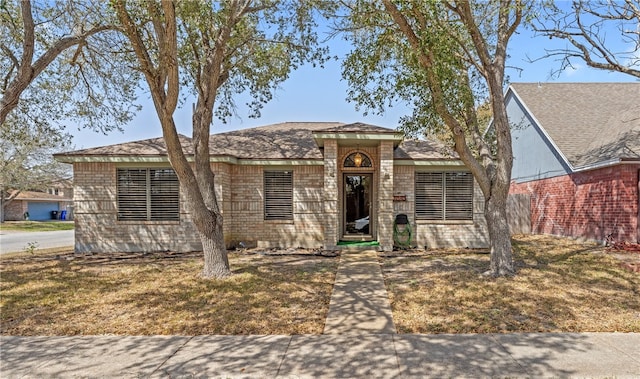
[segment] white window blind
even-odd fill
[[[416,219],[421,220],[473,220],[473,177],[471,173],[465,172],[416,172],[415,177],[415,205]]]
[[[264,216],[265,220],[293,220],[293,173],[290,171],[264,171]]]
[[[117,188],[118,220],[141,220],[154,221],[179,220],[179,183],[177,177],[172,169],[117,169]]]

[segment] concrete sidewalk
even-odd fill
[[[567,334],[409,335],[387,334],[340,335],[252,336],[167,336],[139,337],[106,336],[86,337],[1,337],[0,378],[31,378],[70,377],[133,378],[145,377],[162,378],[189,377],[254,378],[431,378],[454,377],[515,377],[640,378],[640,334],[593,333]]]

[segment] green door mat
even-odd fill
[[[366,242],[360,241],[339,241],[337,245],[340,246],[352,246],[356,247],[363,246],[379,246],[379,242],[377,241],[364,241]]]

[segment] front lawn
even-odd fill
[[[43,221],[45,222],[37,221],[7,221],[0,224],[0,230],[10,231],[31,232],[55,231],[66,230],[74,230],[74,221]]]
[[[7,335],[91,335],[99,334],[144,335],[259,334],[318,334],[322,332],[339,258],[320,257],[311,255],[274,256],[255,254],[230,253],[230,263],[235,275],[229,279],[219,281],[202,279],[199,275],[203,265],[201,253],[161,255],[114,255],[75,256],[71,253],[0,258],[0,333]]]
[[[400,253],[395,257],[382,257],[382,268],[392,305],[395,325],[400,333],[485,333],[532,332],[640,332],[640,274],[627,270],[601,246],[576,242],[570,239],[545,236],[515,236],[513,247],[518,271],[516,277],[494,279],[480,275],[489,268],[489,255],[465,251],[455,253],[433,252],[414,252]]]

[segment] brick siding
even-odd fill
[[[246,166],[241,165],[232,167],[231,172],[230,205],[229,209],[230,215],[225,217],[225,222],[228,226],[227,245],[234,246],[242,242],[247,246],[274,247],[294,247],[315,248],[322,247],[323,241],[323,170],[322,166],[271,167],[259,166]],[[293,171],[293,220],[264,220],[263,173],[265,169],[272,170],[284,170]]]
[[[609,234],[617,241],[638,242],[638,211],[638,175],[640,165],[618,165],[610,167],[540,180],[511,185],[511,193],[525,193],[531,195],[531,225],[533,233],[560,235],[599,241],[604,241]]]
[[[20,221],[24,220],[24,213],[27,212],[27,207],[28,205],[26,201],[18,200],[14,200],[5,206],[4,213],[4,217],[6,221]]]
[[[189,216],[186,212],[182,200],[180,210],[180,221],[117,221],[116,178],[116,165],[111,163],[74,163],[74,201],[75,231],[75,251],[80,253],[93,252],[136,252],[163,251],[167,250],[180,252],[201,250],[201,245]]]
[[[338,146],[336,141],[326,141],[324,149],[324,165],[286,166],[233,165],[213,162],[212,167],[216,175],[216,193],[224,219],[225,244],[229,247],[238,246],[241,241],[247,246],[273,247],[334,248],[342,235],[342,173],[342,160],[354,149]],[[180,205],[180,221],[117,221],[116,170],[118,166],[112,163],[74,163],[74,196],[76,227],[76,252],[198,251],[202,247],[182,198]],[[378,147],[365,147],[359,149],[371,157],[374,167],[374,205],[377,216],[374,233],[382,248],[389,251],[393,242],[393,220],[396,214],[404,212],[408,215],[414,229],[414,245],[431,248],[442,247],[487,247],[488,239],[484,220],[482,194],[476,184],[475,189],[473,222],[419,222],[416,226],[414,212],[414,166],[393,166],[392,143],[385,141]],[[265,170],[288,170],[293,172],[293,220],[264,220],[263,174]],[[393,194],[406,194],[406,202],[393,202]]]
[[[412,227],[413,234],[412,245],[427,249],[434,248],[466,247],[471,248],[485,248],[489,246],[488,232],[484,215],[484,197],[479,187],[474,181],[473,221],[435,221],[415,220],[415,186],[414,181],[416,168],[412,166],[395,166],[394,173],[394,195],[406,195],[406,201],[394,201],[394,215],[401,214],[406,214]],[[444,168],[436,171],[447,171],[450,169]]]

